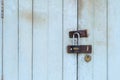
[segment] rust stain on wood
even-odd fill
[[[91,13],[91,11],[95,10],[94,9],[94,0],[89,0],[88,3],[88,12]],[[93,13],[93,12],[92,11],[92,13]]]
[[[88,13],[93,10],[93,7],[92,7],[94,4],[94,0],[87,0],[89,1],[82,0],[78,0],[78,6],[79,10],[78,8],[79,19],[82,15],[82,13],[84,9],[84,7],[88,7],[87,8],[86,10],[88,11]]]
[[[46,23],[48,19],[47,20],[47,15],[46,15],[42,13],[43,14],[36,14],[38,13],[34,14],[34,22],[36,23],[45,24]]]
[[[82,12],[84,4],[83,0],[78,0],[78,15],[80,19],[82,15]]]
[[[47,20],[46,16],[43,14],[39,13],[35,13],[35,11],[32,15],[32,12],[30,12],[24,11],[26,12],[22,12],[22,16],[21,14],[22,18],[25,18],[23,19],[30,23],[31,23],[33,19],[34,23],[38,23],[36,24],[40,23],[38,24],[44,24]]]
[[[22,12],[22,15],[21,16],[26,20],[31,23],[32,21],[32,12],[29,12],[25,11],[27,12]]]

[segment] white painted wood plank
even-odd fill
[[[107,0],[95,0],[95,8],[94,6],[95,10],[95,14],[94,27],[94,80],[107,80]]]
[[[3,48],[4,60],[4,80],[18,80],[18,7],[17,3],[18,5],[18,0],[4,0],[4,4],[5,8],[4,7],[5,12],[4,23],[4,29],[3,33],[4,37],[3,35],[4,39],[4,44],[3,42],[4,46]]]
[[[87,29],[88,37],[86,38],[81,38],[79,42],[79,45],[92,45],[93,48],[93,38],[94,34],[93,36],[94,26],[93,28],[94,24],[94,0],[78,0],[78,25],[79,23],[78,28],[79,30],[83,30]],[[93,51],[90,55],[92,59],[90,62],[86,62],[84,58],[85,58],[86,54],[85,53],[81,54],[79,54],[78,65],[78,69],[79,67],[78,72],[78,76],[79,76],[78,80],[93,80],[93,64],[94,66],[93,59],[93,54],[94,56]]]
[[[32,80],[32,0],[19,0],[19,80]]]
[[[47,74],[48,75],[51,73],[47,73],[47,60],[48,56],[47,58],[48,54],[48,34],[49,36],[48,29],[48,0],[34,0],[34,21],[33,36],[33,54],[34,52],[33,59],[33,80],[49,80],[46,78],[48,78]],[[50,52],[49,54],[51,54]],[[53,62],[52,64],[54,64]]]
[[[119,40],[120,42],[120,36],[119,38],[120,34],[120,8],[119,10],[120,4],[120,0],[108,0],[108,61],[109,59],[108,64],[109,75],[108,73],[109,80],[120,80],[120,69],[119,71],[120,65],[120,57],[119,59],[120,55],[120,45]]]
[[[63,33],[63,37],[64,35],[63,42],[63,80],[76,80],[77,78],[77,71],[76,66],[77,58],[76,60],[77,55],[75,54],[68,54],[67,51],[67,47],[68,45],[72,45],[72,39],[69,38],[69,31],[76,30],[77,30],[77,0],[64,0],[64,4],[62,5],[64,5],[63,10],[64,10],[63,14],[64,12],[63,21],[63,28],[64,26]]]
[[[48,56],[47,54],[48,62],[48,80],[62,80],[62,0],[49,0],[49,25],[48,30],[49,28],[48,33],[49,31],[48,38],[49,36],[48,42],[49,46],[48,44]]]

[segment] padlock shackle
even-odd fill
[[[73,45],[76,45],[74,43],[75,35],[79,36],[78,37],[78,42],[80,38],[80,36],[79,32],[75,32],[73,35]],[[78,44],[77,43],[77,45],[78,45]]]

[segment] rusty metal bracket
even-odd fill
[[[69,33],[69,37],[72,38],[73,38],[73,45],[68,45],[67,48],[67,52],[70,53],[88,53],[86,54],[92,53],[92,45],[79,45],[80,38],[83,37],[88,37],[87,30],[80,30],[76,31],[70,31]],[[77,38],[77,43],[75,46],[75,40],[76,42],[75,38]]]
[[[69,33],[69,37],[72,38],[73,38],[73,34],[75,33],[79,33],[80,37],[88,37],[87,30],[80,30],[76,31],[70,31]],[[75,34],[75,38],[78,38],[77,34]]]
[[[92,53],[92,45],[71,45],[67,46],[67,52],[70,53],[85,53],[89,54]]]

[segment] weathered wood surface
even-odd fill
[[[4,18],[0,17],[0,75],[0,79],[2,80],[2,74],[4,80],[89,80],[116,80],[120,79],[119,75],[120,71],[118,70],[120,66],[119,61],[119,43],[120,39],[119,37],[120,33],[119,28],[119,21],[120,15],[119,17],[120,9],[119,10],[120,1],[118,0],[63,0],[4,0]],[[66,50],[67,45],[72,44],[72,39],[70,39],[68,35],[69,31],[73,30],[77,30],[77,28],[81,30],[82,29],[87,29],[89,34],[88,38],[81,38],[79,44],[88,45],[93,45],[93,51],[91,55],[92,59],[89,63],[85,62],[84,57],[87,55],[81,54],[77,56],[76,54],[68,54]],[[0,2],[1,7],[0,10],[1,15],[2,4],[1,6],[2,0]],[[1,64],[3,59],[3,65]]]

